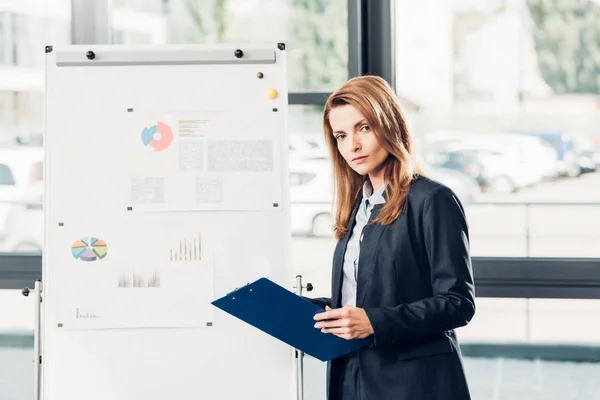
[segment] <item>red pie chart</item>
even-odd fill
[[[162,151],[168,148],[171,144],[173,140],[173,134],[171,129],[168,125],[164,123],[159,121],[156,125],[144,128],[142,134],[142,141],[144,145],[149,147],[156,151]]]

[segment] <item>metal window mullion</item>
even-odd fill
[[[356,77],[361,75],[363,70],[363,57],[364,55],[362,50],[363,36],[363,24],[362,20],[363,16],[362,10],[363,4],[363,0],[348,0],[348,52],[348,78]]]
[[[394,0],[379,0],[377,1],[365,1],[361,11],[365,15],[362,15],[362,32],[364,69],[362,74],[375,74],[380,76],[386,80],[392,87],[395,87],[395,32],[394,25],[395,15]]]

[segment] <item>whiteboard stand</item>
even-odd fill
[[[34,315],[35,313],[34,331],[34,400],[41,400],[41,387],[40,383],[42,358],[41,351],[41,314],[42,292],[42,281],[36,280],[34,288],[35,300]],[[296,373],[297,395],[297,400],[304,400],[303,389],[303,363],[304,353],[295,349],[296,361]],[[296,293],[301,296],[304,288],[308,291],[313,291],[313,286],[310,282],[305,286],[302,285],[302,275],[296,275],[296,286],[292,287],[296,289]],[[27,288],[22,289],[22,294],[27,297],[30,293],[31,289]]]
[[[41,352],[41,314],[42,292],[42,281],[36,280],[34,288],[34,295],[35,303],[34,312],[35,314],[34,331],[34,400],[40,400],[41,388],[40,382],[42,357]],[[30,288],[24,288],[21,293],[25,296],[29,296],[30,292]]]
[[[297,400],[304,400],[303,391],[303,363],[304,353],[296,349],[295,351],[296,361],[296,376],[297,396]],[[297,274],[296,279],[296,286],[293,288],[296,289],[296,293],[301,296],[302,294],[302,290],[305,289],[312,292],[313,286],[310,282],[305,286],[302,285],[302,276]]]
[[[291,348],[211,307],[209,302],[241,284],[266,275],[280,285],[292,286],[289,247],[288,98],[285,43],[242,43],[205,45],[80,45],[46,48],[44,200],[45,228],[43,282],[44,298],[39,343],[43,345],[44,364],[37,389],[44,400],[103,400],[117,398],[153,400],[200,397],[214,399],[280,400],[294,397],[296,361]],[[93,247],[81,238],[103,242],[103,253],[81,259],[72,248]],[[198,254],[206,255],[193,260],[187,247],[182,254],[182,243],[193,238],[198,238]],[[133,286],[134,278],[143,283]]]
[[[40,383],[42,358],[41,351],[41,314],[42,292],[42,284],[41,280],[36,280],[34,288],[35,300],[34,315],[35,313],[34,331],[34,400],[41,400],[41,387]],[[304,400],[303,389],[303,363],[304,353],[295,349],[296,359],[296,372],[297,394],[297,400]],[[296,275],[296,286],[292,287],[296,289],[296,293],[301,296],[303,290],[312,291],[314,286],[310,282],[305,286],[302,285],[302,275]],[[31,289],[27,288],[22,289],[22,294],[27,297],[30,293]]]

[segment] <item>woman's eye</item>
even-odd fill
[[[370,131],[370,127],[367,125],[363,125],[361,128],[362,131]]]
[[[340,140],[344,138],[346,135],[344,134],[340,134],[335,137],[337,139],[335,140]]]

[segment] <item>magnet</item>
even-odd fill
[[[274,99],[277,98],[278,94],[278,92],[277,90],[273,88],[269,88],[266,93],[268,98],[270,99]]]

